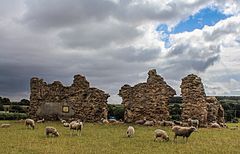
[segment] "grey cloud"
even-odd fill
[[[44,0],[39,1],[37,0],[29,0],[27,1],[26,2],[27,10],[23,16],[22,21],[24,23],[26,23],[30,25],[33,29],[37,29],[46,30],[49,28],[52,30],[55,28],[60,28],[74,25],[88,21],[95,20],[96,22],[99,21],[103,20],[108,17],[111,13],[111,12],[115,7],[115,3],[111,2],[112,1],[88,0],[80,0],[82,1],[76,0],[50,0],[52,1]]]
[[[74,27],[70,30],[64,31],[59,34],[60,39],[61,37],[62,43],[63,45],[70,48],[99,48],[106,47],[112,44],[119,44],[132,42],[138,37],[143,34],[134,27],[127,24],[120,24],[115,22],[103,21],[104,22],[83,24],[76,27]]]
[[[124,47],[126,48],[121,48],[116,50],[110,51],[109,54],[110,55],[116,59],[119,59],[125,62],[133,63],[134,62],[142,63],[155,60],[159,57],[161,50],[160,48],[156,49],[139,49],[132,47]]]

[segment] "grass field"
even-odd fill
[[[188,143],[185,143],[179,136],[177,144],[172,141],[174,135],[168,127],[147,127],[134,125],[136,132],[134,138],[127,138],[125,134],[128,125],[104,125],[89,123],[84,124],[84,128],[81,136],[77,136],[75,135],[71,137],[68,128],[64,128],[59,122],[47,122],[43,124],[36,124],[36,130],[26,129],[23,123],[18,123],[15,121],[0,121],[0,124],[5,123],[10,123],[12,127],[6,128],[0,128],[0,154],[11,153],[13,154],[18,153],[27,154],[25,153],[42,154],[70,154],[74,153],[79,154],[106,154],[115,154],[119,153],[124,154],[130,153],[131,154],[152,154],[163,153],[167,154],[174,153],[194,154],[199,153],[235,154],[240,153],[240,130],[218,129],[199,129],[199,131],[192,134],[189,139]],[[160,128],[167,131],[170,137],[171,141],[167,142],[153,142],[154,137],[153,133],[156,128]],[[52,137],[47,138],[44,133],[45,127],[47,126],[53,126],[57,128],[61,136],[56,138]]]

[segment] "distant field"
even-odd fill
[[[167,154],[172,153],[178,153],[191,154],[200,153],[235,154],[240,153],[240,130],[218,129],[201,129],[197,132],[193,133],[189,140],[186,144],[181,137],[178,138],[178,143],[174,143],[173,141],[167,142],[153,142],[153,132],[157,127],[146,127],[134,125],[136,133],[133,138],[128,138],[124,135],[128,125],[104,125],[88,123],[85,124],[83,129],[82,136],[75,136],[71,137],[68,129],[63,127],[59,122],[49,122],[42,124],[37,124],[36,129],[34,130],[26,129],[23,123],[16,123],[16,121],[0,121],[0,124],[5,123],[10,123],[13,125],[9,128],[0,128],[0,154],[11,153],[11,154],[20,153],[24,154],[29,153],[38,154],[36,153],[47,154],[70,154],[74,153],[79,154],[103,154],[107,153],[115,154],[119,153],[124,154],[152,154],[163,153]],[[59,131],[61,136],[57,138],[47,138],[44,133],[45,126],[55,126]],[[171,141],[173,138],[173,132],[167,127],[161,127],[169,133]],[[237,125],[235,124],[227,124],[230,125]]]

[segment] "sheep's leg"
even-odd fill
[[[177,136],[176,134],[174,137],[174,142],[176,142]]]

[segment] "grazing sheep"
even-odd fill
[[[147,121],[142,125],[147,126],[154,126],[154,121]]]
[[[188,137],[192,134],[191,133],[197,130],[196,128],[192,126],[190,127],[184,127],[178,126],[174,126],[173,125],[172,130],[175,134],[174,138],[174,142],[177,138],[177,136],[183,136],[181,137],[186,138],[186,143],[188,141]]]
[[[221,126],[216,122],[212,123],[210,125],[211,128],[221,128]]]
[[[1,124],[1,128],[7,128],[11,126],[10,124]]]
[[[182,123],[181,121],[177,121],[175,120],[173,121],[175,125],[180,125],[181,127]]]
[[[64,127],[69,127],[70,124],[66,122],[64,123],[63,124]]]
[[[29,125],[33,130],[35,128],[35,124],[34,120],[30,119],[26,119],[25,122],[25,127],[26,125],[29,129]]]
[[[135,134],[135,130],[134,127],[130,126],[129,126],[127,130],[127,137],[131,137]]]
[[[155,137],[154,141],[157,141],[158,137],[159,138],[164,141],[169,141],[169,137],[167,133],[166,132],[166,131],[159,129],[157,129],[153,132],[155,133]]]
[[[37,123],[44,123],[45,122],[44,118],[42,119],[37,121]]]
[[[51,135],[52,135],[56,137],[60,136],[59,135],[59,133],[56,128],[49,126],[48,125],[45,129],[45,132],[47,137]]]
[[[135,124],[138,124],[143,125],[146,121],[146,117],[144,117],[144,119],[139,120],[135,121]]]
[[[174,126],[174,122],[170,121],[168,121],[162,120],[164,121],[160,121],[160,126]]]
[[[78,120],[79,121],[73,121],[69,124],[70,132],[72,130],[71,136],[73,133],[75,129],[77,131],[77,135],[79,136],[79,132],[80,132],[80,136],[81,136],[81,132],[83,128],[83,123]]]
[[[188,119],[189,125],[189,126],[193,126],[197,128],[198,130],[199,124],[199,120],[196,119],[194,120],[190,118]]]

